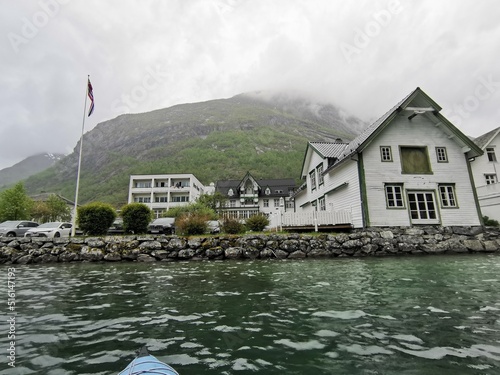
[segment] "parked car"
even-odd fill
[[[71,232],[71,227],[72,227],[71,223],[65,222],[49,222],[39,225],[38,227],[30,229],[25,233],[24,237],[47,237],[51,238],[58,237],[66,237],[70,236]]]
[[[27,231],[31,228],[37,227],[39,224],[35,222],[29,221],[6,221],[0,224],[0,237],[22,237],[25,233]]]
[[[175,232],[175,218],[167,217],[163,218],[154,219],[153,223],[152,221],[148,227],[148,233],[153,234],[174,234]]]
[[[123,221],[122,219],[116,219],[108,230],[107,233],[107,234],[112,235],[120,234],[124,234]]]
[[[215,220],[212,220],[207,222],[207,229],[208,233],[213,234],[215,234],[220,233],[221,229],[220,230],[220,225],[219,221]]]

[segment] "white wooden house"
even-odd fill
[[[294,178],[276,179],[256,179],[249,172],[240,180],[220,180],[216,182],[215,191],[221,194],[227,198],[226,207],[222,208],[223,216],[243,220],[257,214],[264,214],[274,221],[277,214],[288,211],[293,211],[293,200],[289,200],[296,187]]]
[[[500,166],[498,159],[500,156],[500,127],[499,127],[475,139],[474,142],[483,150],[484,154],[476,158],[471,163],[475,184],[481,210],[483,215],[495,220],[500,221],[500,185],[498,177],[500,170]]]
[[[416,89],[349,143],[338,142],[332,143],[312,142],[308,144],[300,176],[306,181],[295,195],[295,204],[297,213],[323,212],[340,213],[343,218],[349,217],[351,225],[356,228],[372,226],[409,226],[421,224],[469,226],[482,225],[481,216],[469,162],[483,153],[479,147],[440,114],[441,107],[419,88]],[[319,225],[333,225],[342,223],[320,222],[320,216],[315,216]],[[332,216],[327,220],[338,220],[338,216]]]

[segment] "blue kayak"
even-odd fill
[[[143,347],[139,352],[136,358],[122,371],[117,375],[179,375],[172,367],[160,361],[149,353],[146,347]]]

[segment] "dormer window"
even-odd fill
[[[267,187],[265,191],[266,196],[267,195],[270,195],[271,193],[271,191],[269,187]]]
[[[231,187],[228,191],[228,196],[230,196],[230,197],[234,195],[234,192],[232,188]]]

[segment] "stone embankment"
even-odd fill
[[[401,228],[374,228],[352,231],[348,233],[329,233],[313,235],[289,234],[266,234],[235,236],[212,236],[187,238],[175,236],[118,236],[62,238],[53,239],[39,238],[0,238],[0,264],[22,264],[63,262],[136,261],[140,262],[196,260],[249,259],[268,259],[272,258],[285,259],[349,257],[423,254],[500,252],[500,228],[464,227],[421,227]]]

